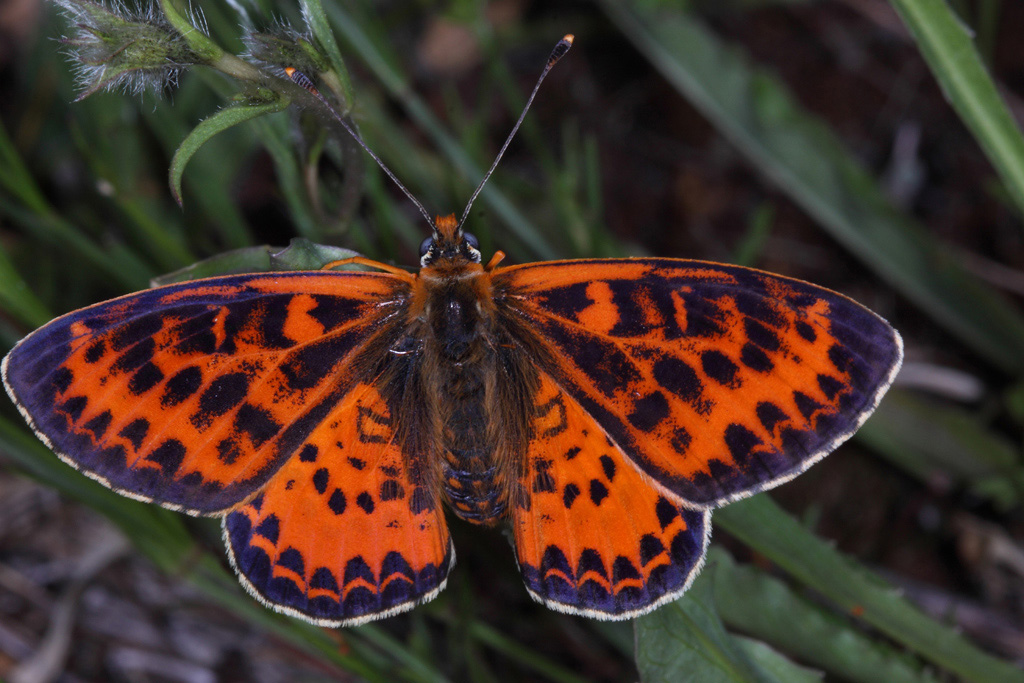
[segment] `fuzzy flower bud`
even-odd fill
[[[54,0],[69,18],[75,30],[73,35],[62,39],[77,64],[78,78],[82,90],[77,99],[82,99],[102,89],[121,88],[136,94],[149,89],[159,93],[165,85],[174,84],[181,69],[202,61],[185,39],[166,19],[154,5],[140,12],[133,12],[117,1],[109,8],[87,0]]]

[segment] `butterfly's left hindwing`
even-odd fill
[[[409,283],[393,274],[350,272],[282,273],[218,277],[145,291],[76,311],[57,319],[23,339],[3,361],[3,378],[9,393],[38,435],[65,461],[121,493],[196,514],[218,514],[253,496],[297,449],[347,391],[359,371],[350,364],[360,347],[405,307]]]
[[[296,455],[282,467],[256,498],[224,517],[224,535],[232,563],[248,590],[270,607],[326,626],[353,625],[404,611],[435,596],[442,589],[454,556],[436,486],[431,485],[429,466],[418,453],[403,453],[395,438],[396,419],[374,385],[356,385],[307,438]]]
[[[873,411],[902,363],[901,338],[883,319],[844,296],[807,283],[746,268],[694,261],[646,258],[538,263],[496,270],[492,281],[504,325],[536,359],[540,367],[591,416],[637,468],[664,489],[693,507],[711,508],[784,482],[807,468],[848,438]]]

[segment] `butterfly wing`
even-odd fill
[[[517,559],[528,590],[534,598],[553,609],[595,618],[626,619],[651,610],[684,592],[702,565],[710,531],[710,511],[688,509],[666,497],[630,463],[583,407],[548,376],[542,374],[534,402],[533,438],[530,442],[523,483],[527,493],[513,510],[513,526]]]
[[[395,443],[392,414],[374,386],[364,383],[352,389],[330,414],[309,435],[296,456],[286,463],[258,496],[224,518],[224,534],[231,561],[247,589],[268,607],[327,626],[350,626],[406,610],[437,595],[455,558],[435,488],[422,485],[423,463],[404,455]]]
[[[76,311],[55,320],[23,339],[3,361],[3,379],[8,391],[36,433],[66,462],[123,494],[195,514],[220,514],[254,495],[301,445],[355,382],[358,371],[353,362],[361,348],[403,310],[409,289],[407,281],[389,273],[351,272],[281,273],[219,277],[149,290]]]
[[[646,477],[690,506],[709,509],[789,480],[838,446],[863,424],[891,383],[902,361],[901,337],[883,319],[844,296],[804,282],[746,268],[694,261],[642,258],[638,259],[547,262],[496,270],[492,282],[505,326],[563,389]]]

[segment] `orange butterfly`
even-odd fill
[[[888,388],[903,359],[900,336],[883,319],[840,294],[807,283],[747,268],[686,260],[650,258],[577,260],[499,267],[500,251],[484,266],[476,241],[453,216],[436,218],[417,273],[356,258],[376,270],[266,273],[217,277],[140,292],[67,314],[24,338],[2,362],[4,385],[37,435],[66,462],[124,495],[195,515],[221,515],[230,560],[245,587],[268,607],[324,626],[352,625],[400,612],[432,598],[443,588],[455,558],[441,504],[472,524],[512,524],[517,560],[530,595],[553,609],[603,619],[625,619],[679,597],[701,567],[709,537],[711,509],[787,481],[836,448],[862,424]],[[569,37],[553,53],[548,68],[568,49]],[[317,94],[301,74],[288,75]]]

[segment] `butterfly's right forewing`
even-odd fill
[[[634,465],[659,486],[693,507],[712,508],[787,481],[821,458],[850,436],[875,408],[902,363],[901,338],[886,321],[847,297],[811,284],[747,268],[695,261],[646,258],[552,262],[498,269],[492,278],[505,325],[565,392],[572,396]]]
[[[350,364],[361,348],[404,310],[409,288],[406,280],[389,274],[360,272],[311,272],[229,276],[178,284],[134,294],[70,313],[37,330],[19,343],[3,362],[6,387],[38,435],[67,462],[123,494],[193,513],[217,514],[254,495],[308,437],[357,380],[359,371]]]

